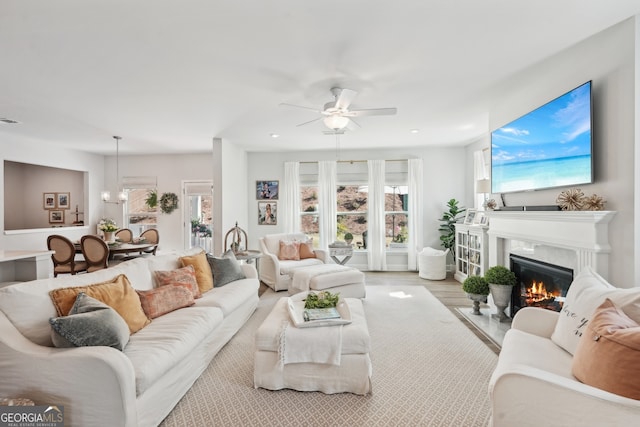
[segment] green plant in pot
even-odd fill
[[[483,276],[468,276],[463,283],[463,290],[467,293],[467,297],[473,301],[473,314],[479,315],[483,313],[481,313],[479,307],[480,302],[487,302],[487,296],[490,292],[488,283]]]
[[[485,272],[484,279],[488,282],[493,301],[497,308],[497,316],[500,322],[505,321],[509,317],[505,314],[505,310],[508,306],[511,300],[512,290],[513,286],[516,285],[516,276],[511,270],[503,266],[492,266]]]
[[[443,213],[441,218],[438,220],[443,223],[438,227],[441,234],[440,238],[441,244],[445,249],[449,249],[455,264],[455,224],[459,222],[463,218],[466,208],[458,206],[459,202],[455,199],[450,199],[447,203],[447,210]]]
[[[344,234],[344,239],[346,243],[351,244],[352,240],[353,242],[353,237],[352,233],[348,232]]]

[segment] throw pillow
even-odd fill
[[[160,270],[153,272],[156,280],[157,287],[160,287],[171,284],[172,285],[183,286],[192,292],[194,298],[201,298],[202,295],[199,288],[194,267],[190,265],[175,270],[167,271]]]
[[[278,258],[281,260],[300,260],[300,256],[299,251],[300,243],[295,241],[279,241],[279,251]]]
[[[246,276],[243,271],[233,252],[228,250],[222,257],[216,257],[208,256],[208,260],[213,271],[214,287],[220,287],[234,281],[246,278]]]
[[[129,327],[122,317],[113,309],[107,305],[87,295],[83,292],[79,292],[68,316],[50,318],[49,322],[52,327],[52,341],[56,347],[105,346],[112,347],[122,351],[129,340]]]
[[[550,340],[574,356],[579,341],[588,323],[596,309],[606,298],[610,298],[614,303],[622,308],[628,316],[636,321],[640,321],[640,288],[627,289],[617,288],[611,285],[589,267],[585,267],[581,273],[576,276],[569,289],[553,333]]]
[[[310,239],[309,240],[302,242],[300,242],[299,249],[299,255],[300,259],[316,258],[316,253],[314,252],[313,245],[313,241],[314,240]]]
[[[205,293],[213,288],[213,278],[211,269],[207,260],[205,252],[204,251],[192,256],[185,256],[180,258],[183,268],[190,265],[194,267],[196,276],[196,280],[201,293]]]
[[[572,373],[577,379],[586,384],[615,394],[633,399],[640,400],[640,363],[640,325],[629,317],[608,298],[596,310],[579,343],[572,361]]]
[[[156,318],[175,310],[193,305],[195,302],[192,292],[187,288],[180,286],[175,286],[170,284],[150,290],[144,291],[137,291],[140,299],[143,310],[150,319]]]
[[[79,293],[83,292],[113,308],[126,322],[129,327],[130,333],[133,334],[150,323],[141,306],[140,299],[124,274],[121,274],[111,281],[107,282],[90,285],[57,289],[50,291],[50,296],[59,316],[64,316],[68,315]]]

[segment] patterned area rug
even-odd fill
[[[367,396],[344,394],[325,395],[319,392],[299,392],[291,390],[272,391],[253,388],[253,341],[254,333],[277,299],[287,295],[269,290],[262,295],[258,309],[236,336],[221,350],[203,374],[161,425],[165,427],[202,426],[301,426],[487,426],[490,415],[487,387],[489,378],[497,362],[497,356],[488,348],[426,289],[420,286],[370,286],[363,301],[372,343],[371,357],[373,366],[372,394]]]

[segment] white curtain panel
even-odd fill
[[[319,182],[319,215],[320,249],[327,249],[329,244],[335,241],[336,237],[337,221],[337,183],[337,165],[335,161],[319,161],[319,174],[318,178]]]
[[[408,253],[408,269],[418,271],[417,252],[422,250],[424,244],[422,215],[423,211],[423,163],[422,159],[409,159],[408,162]]]
[[[484,154],[482,150],[478,150],[473,153],[474,157],[474,183],[473,181],[475,208],[483,207],[484,201],[484,194],[477,194],[477,181],[488,178],[487,166],[485,165],[485,161]]]
[[[285,233],[296,233],[300,231],[300,196],[299,173],[299,162],[285,162],[284,167],[284,181],[281,186],[281,200],[280,215],[283,222]]]
[[[368,179],[369,183],[368,202],[368,268],[372,271],[383,271],[387,269],[386,261],[385,220],[385,160],[368,160]]]

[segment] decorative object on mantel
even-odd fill
[[[585,198],[583,204],[583,209],[591,211],[600,211],[604,210],[604,207],[606,202],[603,197],[595,194]]]
[[[556,200],[562,210],[578,211],[582,210],[587,211],[602,211],[606,202],[603,197],[593,194],[589,197],[585,196],[581,189],[577,188],[574,188],[561,192],[558,196]]]
[[[467,294],[468,298],[473,301],[473,314],[477,315],[481,315],[479,307],[480,302],[487,303],[487,296],[490,291],[489,286],[486,280],[481,276],[468,276],[463,283],[463,289]]]
[[[562,210],[566,211],[568,210],[573,211],[577,211],[582,210],[584,197],[584,194],[581,189],[577,188],[571,188],[560,193],[557,198],[556,201]]]
[[[506,321],[509,317],[505,314],[505,310],[508,306],[511,300],[512,290],[517,281],[515,274],[509,269],[500,265],[489,267],[485,273],[484,278],[488,282],[493,301],[497,308],[497,316],[500,322]]]
[[[176,209],[178,208],[178,196],[174,193],[163,193],[160,199],[160,207],[162,212],[166,214],[170,214]]]
[[[486,209],[490,210],[494,210],[497,206],[497,201],[496,203],[495,199],[488,199],[486,202]]]
[[[242,246],[243,237],[245,243],[248,242],[248,238],[247,234],[243,229],[239,227],[237,221],[234,228],[232,228],[226,233],[224,243],[225,251],[230,248],[235,255],[247,255],[246,248]],[[228,239],[231,238],[230,245],[229,247],[228,243]]]

